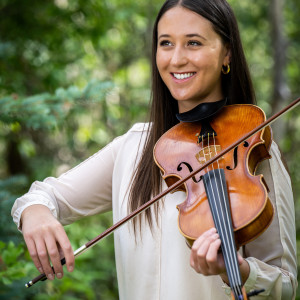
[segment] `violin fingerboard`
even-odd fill
[[[214,223],[221,240],[221,248],[229,281],[231,288],[236,300],[242,299],[242,282],[237,257],[237,253],[234,236],[230,207],[224,169],[215,169],[206,173],[203,177],[204,185],[209,203],[210,209],[213,217]]]

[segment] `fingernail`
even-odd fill
[[[62,273],[57,273],[56,276],[57,274],[57,278],[60,278],[58,279],[62,278]]]
[[[69,272],[73,272],[74,268],[74,266],[69,266],[68,270]]]
[[[39,271],[42,275],[44,273],[42,268],[40,268],[42,267],[38,268]]]
[[[49,275],[47,276],[49,280],[53,280],[54,278],[55,277],[51,274],[47,274]]]

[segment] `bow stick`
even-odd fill
[[[231,145],[220,152],[200,167],[192,172],[184,178],[179,180],[164,191],[153,198],[146,203],[141,206],[119,221],[99,235],[82,246],[74,251],[74,256],[77,257],[83,253],[96,244],[105,237],[109,236],[112,233],[117,229],[141,213],[159,200],[166,195],[174,190],[180,186],[186,181],[204,169],[217,160],[252,136],[256,133],[272,123],[282,115],[286,113],[298,105],[300,101],[300,97],[290,104],[254,129]],[[47,279],[46,274],[41,274],[25,284],[28,289],[30,287],[39,281],[43,281]],[[66,263],[65,258],[61,259],[61,264],[63,265]],[[53,272],[54,270],[52,266]]]

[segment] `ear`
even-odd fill
[[[229,44],[226,44],[225,47],[225,56],[223,61],[223,65],[226,66],[229,64],[230,64],[231,60],[231,49]]]

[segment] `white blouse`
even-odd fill
[[[115,253],[119,291],[119,299],[124,300],[169,300],[230,299],[230,289],[224,284],[219,276],[204,276],[197,273],[189,266],[190,250],[186,245],[184,237],[180,234],[177,225],[178,212],[175,206],[185,200],[185,194],[181,192],[176,192],[165,197],[159,216],[159,224],[154,223],[152,232],[144,221],[141,233],[136,240],[131,225],[127,224],[123,226],[114,233]],[[14,221],[20,229],[20,217],[25,208],[34,204],[41,204],[47,206],[55,217],[64,225],[69,224],[83,217],[98,214],[112,209],[114,223],[128,215],[128,189],[133,171],[140,157],[148,128],[148,124],[139,123],[134,125],[132,129],[74,168],[57,178],[50,177],[41,182],[36,181],[32,185],[28,193],[17,199],[12,209],[12,214]],[[270,190],[269,196],[275,208],[275,215],[270,227],[259,237],[242,248],[241,253],[247,260],[250,266],[250,275],[245,285],[247,292],[254,289],[266,289],[263,293],[250,299],[294,299],[297,283],[296,239],[293,195],[291,185],[290,178],[282,162],[277,145],[273,142],[270,150],[272,158],[261,163],[258,172],[263,174]]]

